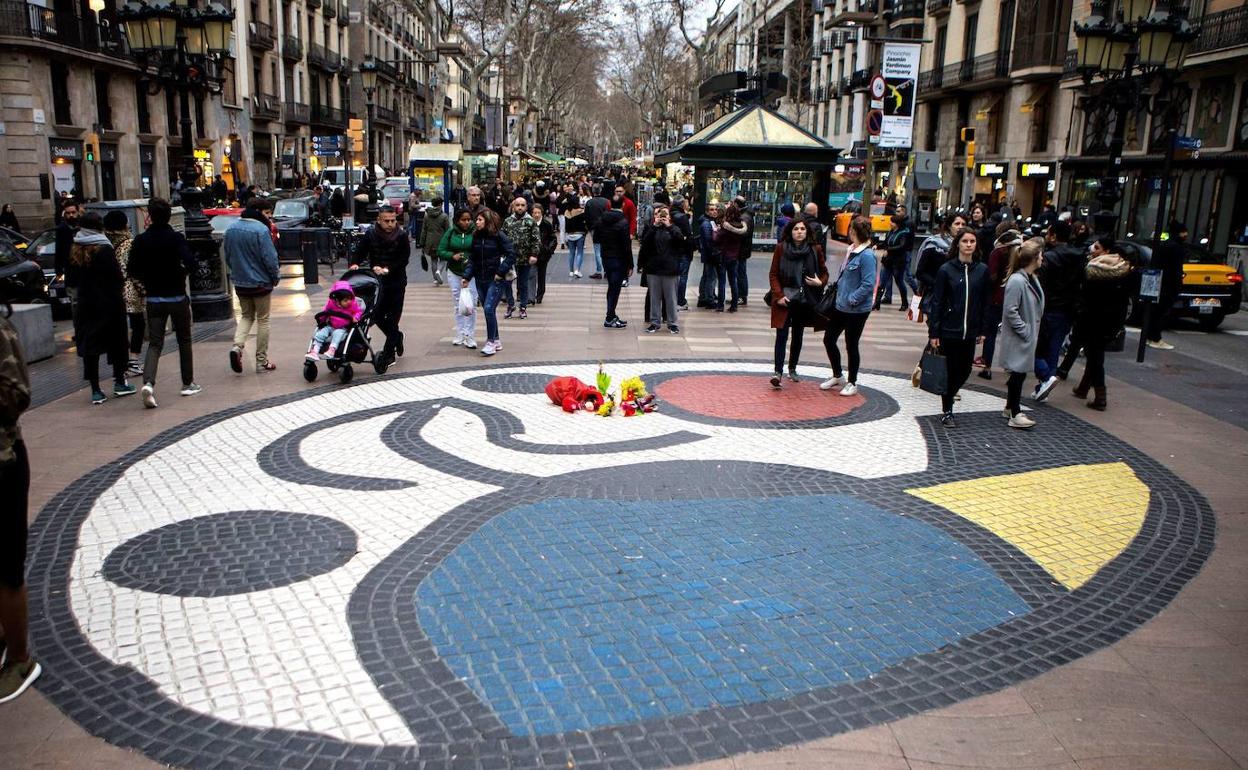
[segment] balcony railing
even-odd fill
[[[378,75],[385,77],[391,80],[396,80],[398,76],[398,70],[394,65],[380,59],[374,59]]]
[[[871,78],[871,70],[862,69],[853,72],[850,78],[849,89],[854,90],[866,89],[869,86]]]
[[[311,106],[310,117],[311,123],[338,128],[346,124],[345,114],[342,109],[330,107],[325,105],[316,104]]]
[[[253,48],[261,50],[272,50],[275,43],[275,39],[271,25],[258,21],[252,21],[248,23],[248,44]]]
[[[327,19],[334,18],[337,14],[338,5],[336,0],[327,0],[324,5],[322,12],[323,16]]]
[[[1013,52],[1012,70],[1020,70],[1041,67],[1049,67],[1058,68],[1062,66],[1065,54],[1065,47],[1068,37],[1065,32],[1059,34],[1053,30],[1048,30],[1021,37],[1017,42],[1018,47]]]
[[[252,96],[252,118],[261,120],[278,121],[281,119],[280,100],[276,96],[269,94],[259,93]]]
[[[324,70],[327,64],[329,53],[324,46],[316,43],[310,43],[308,47],[307,59],[310,66]],[[337,63],[338,57],[334,55],[334,62]]]
[[[289,124],[296,124],[305,125],[310,122],[310,106],[305,103],[293,101],[285,101],[285,122]]]
[[[322,0],[306,0],[306,4],[309,9],[315,9],[320,8],[322,4]]]
[[[933,16],[949,12],[952,5],[952,0],[927,0],[926,9],[928,14]]]
[[[915,23],[921,23],[924,16],[924,0],[891,0],[886,5],[884,15],[886,20],[892,25]]]
[[[400,125],[398,112],[396,110],[384,107],[378,105],[374,107],[375,111],[374,116],[375,120],[393,125]]]
[[[995,52],[945,66],[939,69],[928,70],[920,73],[918,84],[918,92],[921,97],[942,89],[961,88],[984,83],[996,79],[1008,77],[1010,64],[1008,53],[1004,54]]]
[[[101,53],[123,58],[129,56],[129,46],[116,25],[108,26],[97,24],[95,20],[79,17],[71,12],[60,12],[38,6],[12,0],[0,0],[0,36],[8,35],[43,40],[97,53]]]
[[[339,26],[348,26],[350,22],[349,18],[350,14],[349,9],[349,5],[345,2],[337,2],[337,18]]]
[[[1248,6],[1243,5],[1223,11],[1206,14],[1199,19],[1200,32],[1199,36],[1192,46],[1190,53],[1194,54],[1207,52],[1230,47],[1248,45]]]
[[[282,54],[284,59],[295,61],[303,59],[303,46],[301,41],[297,36],[286,34],[283,39]]]

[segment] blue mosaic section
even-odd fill
[[[552,734],[677,715],[706,708],[772,700],[864,678],[898,662],[1029,612],[1028,606],[971,551],[936,528],[844,495],[768,499],[642,502],[556,499],[519,507],[494,518],[459,546],[421,584],[415,596],[420,624],[444,662],[476,692],[513,734]]]

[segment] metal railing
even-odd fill
[[[323,70],[326,69],[330,54],[324,46],[316,43],[310,43],[308,47],[307,58],[309,65]],[[338,58],[336,53],[333,58],[336,65]]]
[[[327,19],[333,18],[337,15],[338,9],[338,3],[334,0],[326,0],[322,10],[323,17]]]
[[[273,121],[280,121],[281,118],[280,101],[275,95],[260,93],[251,96],[252,106],[252,115],[253,119],[263,119]]]
[[[311,106],[310,119],[312,123],[336,127],[340,127],[346,123],[345,114],[342,109],[319,104],[315,104]]]
[[[271,25],[258,21],[248,22],[248,45],[262,50],[270,50],[274,47],[275,39]]]
[[[310,121],[310,106],[305,103],[293,101],[285,101],[285,122],[295,124],[308,124]]]
[[[376,105],[374,114],[375,120],[387,123],[393,125],[398,125],[400,124],[398,111],[378,105]]]
[[[907,22],[921,22],[924,16],[925,0],[891,0],[886,4],[885,15],[890,23]]]
[[[337,17],[339,26],[348,26],[350,22],[349,18],[350,14],[349,10],[349,6],[347,2],[338,2],[338,10]]]
[[[952,0],[928,0],[926,7],[927,13],[934,16],[935,15],[948,12],[951,8],[952,4]]]
[[[80,17],[71,12],[60,12],[16,0],[0,0],[0,36],[7,35],[43,40],[97,53],[101,53],[127,59],[130,53],[128,44],[117,25],[101,25],[94,19]]]
[[[921,95],[929,91],[973,85],[1000,78],[1009,77],[1010,58],[1008,53],[993,52],[935,69],[925,71],[919,74],[918,91]]]
[[[309,9],[315,9],[320,8],[322,4],[322,0],[306,0],[306,4]]]
[[[303,46],[301,41],[298,37],[288,34],[283,37],[282,55],[285,59],[297,61],[303,59]]]
[[[1229,47],[1248,45],[1248,4],[1226,10],[1207,14],[1199,19],[1198,23],[1200,27],[1199,37],[1194,41],[1190,53],[1194,54],[1203,53]]]
[[[849,90],[866,89],[869,85],[871,78],[871,71],[866,69],[854,71],[849,79]]]
[[[1064,32],[1060,34],[1054,30],[1047,30],[1019,36],[1013,55],[1012,69],[1017,70],[1035,67],[1061,67],[1064,61],[1065,47],[1068,37]]]

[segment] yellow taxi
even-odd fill
[[[834,219],[834,233],[836,238],[843,241],[848,241],[848,233],[849,225],[853,218],[861,213],[861,204],[856,201],[850,201]],[[885,213],[885,203],[877,203],[871,205],[869,218],[874,232],[877,237],[882,237],[889,232],[892,216]]]
[[[1217,328],[1226,316],[1239,312],[1242,303],[1244,275],[1199,245],[1185,244],[1183,273],[1181,287],[1170,312],[1175,316],[1194,318],[1204,330],[1211,331]],[[1124,241],[1137,249],[1140,254],[1142,264],[1151,264],[1152,250],[1147,243]],[[1138,303],[1133,303],[1130,314],[1134,318],[1142,314]]]

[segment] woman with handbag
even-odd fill
[[[1023,385],[1034,364],[1034,358],[1044,306],[1044,292],[1034,274],[1041,263],[1044,244],[1043,239],[1031,239],[1022,243],[1011,246],[1008,253],[1008,269],[1003,294],[1001,327],[998,333],[997,353],[1003,369],[1007,372],[1007,406],[1004,414],[1011,428],[1028,429],[1035,425],[1034,419],[1020,412],[1020,404]]]
[[[446,263],[448,268],[447,281],[450,286],[457,333],[452,345],[476,349],[475,334],[475,314],[467,315],[461,312],[461,293],[467,292],[470,299],[468,304],[474,308],[479,302],[475,282],[465,277],[468,261],[468,256],[472,249],[474,228],[474,219],[471,211],[465,208],[456,209],[452,226],[445,231],[437,248],[438,258]]]
[[[810,241],[808,225],[802,220],[793,218],[786,226],[774,251],[769,275],[770,285],[771,328],[776,330],[774,370],[770,383],[773,388],[780,390],[785,359],[785,347],[791,336],[788,373],[790,381],[799,382],[796,370],[802,347],[804,326],[811,325],[818,330],[823,326],[818,317],[809,308],[809,299],[818,297],[818,290],[827,284],[828,275],[822,249]],[[789,305],[800,297],[804,306],[802,313]]]
[[[1105,377],[1105,353],[1122,331],[1131,289],[1130,278],[1133,267],[1130,262],[1121,256],[1106,249],[1092,257],[1086,266],[1081,299],[1071,344],[1082,343],[1085,357],[1085,367],[1082,379],[1072,392],[1078,398],[1086,400],[1090,389],[1094,394],[1087,407],[1103,412],[1108,406]]]
[[[496,309],[510,281],[515,280],[514,268],[516,253],[511,241],[501,231],[501,218],[493,210],[483,210],[476,217],[475,228],[464,279],[475,281],[478,295],[482,300],[487,330],[487,342],[481,349],[482,355],[491,356],[502,349],[498,325]]]
[[[873,306],[878,276],[878,262],[872,243],[873,234],[870,220],[860,215],[851,220],[848,230],[850,248],[836,285],[835,310],[829,320],[823,341],[834,375],[820,384],[820,389],[826,391],[843,385],[839,395],[850,396],[857,394],[857,376],[860,362],[859,341]],[[837,344],[841,333],[845,334],[848,363],[848,384],[842,374],[841,358]]]
[[[955,426],[952,408],[955,397],[970,375],[976,346],[984,341],[987,312],[991,297],[992,286],[987,265],[976,259],[978,239],[975,230],[969,227],[957,232],[950,247],[956,258],[948,261],[938,270],[932,292],[928,319],[930,348],[945,358],[947,370],[946,386],[942,395],[942,424],[949,428]]]

